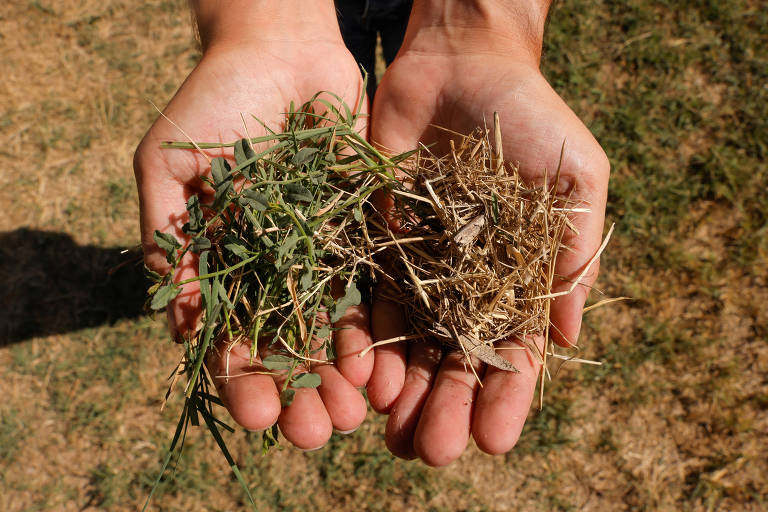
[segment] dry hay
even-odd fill
[[[493,348],[496,342],[515,339],[529,347],[540,362],[544,362],[548,346],[542,352],[531,342],[531,335],[545,334],[548,343],[549,311],[554,274],[556,260],[566,230],[576,230],[568,218],[568,213],[588,211],[583,204],[554,194],[559,178],[559,168],[538,187],[522,182],[516,167],[504,163],[498,119],[495,115],[494,144],[487,129],[467,136],[461,136],[459,144],[451,144],[451,152],[446,156],[439,157],[423,146],[404,181],[409,190],[394,190],[400,227],[397,234],[377,223],[383,232],[377,241],[396,263],[389,274],[388,298],[404,305],[411,325],[418,333],[410,337],[432,337],[496,367],[513,371],[517,370]]]

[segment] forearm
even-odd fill
[[[288,41],[305,42],[340,38],[333,1],[326,0],[189,0],[197,23],[204,52],[215,45],[245,45],[262,42]]]
[[[537,64],[540,58],[545,23],[551,0],[414,0],[414,3],[405,43],[415,50],[436,51],[435,45],[438,41],[443,47],[443,52],[464,53],[468,50],[481,53],[505,53],[512,52],[529,55]]]

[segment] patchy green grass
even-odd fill
[[[629,295],[634,299],[587,313],[579,356],[604,361],[602,367],[565,365],[547,389],[545,410],[532,413],[516,450],[503,457],[489,458],[471,447],[458,463],[440,471],[390,457],[383,443],[384,418],[373,415],[354,435],[334,437],[325,449],[307,454],[285,447],[263,458],[258,436],[238,430],[228,438],[261,510],[628,510],[762,510],[768,502],[766,432],[768,345],[768,198],[768,87],[768,12],[759,1],[576,1],[555,3],[547,34],[542,71],[603,144],[612,163],[607,219],[617,222],[616,235],[603,257],[598,287],[607,295]],[[142,505],[157,474],[175,424],[178,400],[158,412],[178,350],[167,342],[161,320],[117,315],[108,326],[57,318],[92,314],[64,308],[70,302],[98,308],[74,289],[51,286],[34,255],[66,261],[84,279],[97,281],[80,261],[107,257],[95,249],[133,246],[138,241],[137,204],[132,184],[131,153],[156,114],[146,100],[165,103],[200,55],[194,47],[185,1],[54,2],[42,0],[0,6],[0,33],[15,35],[0,41],[13,74],[3,83],[0,105],[0,202],[7,206],[0,231],[13,233],[21,227],[62,233],[62,237],[39,235],[0,266],[24,273],[22,285],[40,311],[28,311],[30,333],[8,345],[0,338],[0,447],[0,510],[134,510]],[[245,506],[242,493],[211,439],[192,431],[173,478],[159,486],[153,510],[239,510]],[[16,276],[1,271],[4,299],[14,304]],[[98,283],[88,282],[83,289],[99,291]],[[46,329],[46,321],[68,329]],[[116,288],[115,301],[127,292]]]

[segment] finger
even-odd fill
[[[329,414],[317,389],[311,388],[292,388],[294,392],[293,398],[289,405],[282,408],[277,421],[280,430],[288,441],[303,450],[314,450],[323,446],[331,436],[333,428]],[[272,376],[276,390],[280,391],[284,389],[289,372],[278,370]],[[260,356],[264,358],[275,353],[280,353],[276,346],[265,343],[259,346]],[[306,371],[306,367],[302,365],[294,371],[294,378]],[[323,358],[322,353],[318,357]]]
[[[417,457],[413,445],[414,435],[422,409],[431,389],[443,352],[439,344],[431,340],[414,342],[410,345],[408,366],[406,372],[403,389],[392,408],[387,422],[385,438],[388,449],[396,456],[406,459],[411,459]]]
[[[277,420],[281,410],[278,392],[272,377],[268,375],[253,373],[265,370],[261,363],[261,358],[257,355],[251,360],[250,345],[238,344],[230,347],[225,343],[220,343],[207,355],[206,364],[213,379],[219,396],[235,421],[248,430],[263,430],[274,424]]]
[[[343,316],[333,325],[336,329],[333,334],[336,353],[336,367],[351,385],[357,387],[364,386],[369,380],[374,364],[374,354],[370,352],[366,353],[363,357],[359,357],[360,352],[371,345],[369,308],[365,303],[360,305],[348,307]],[[342,282],[334,282],[334,298],[338,299],[344,292]]]
[[[297,447],[304,450],[315,450],[325,445],[330,438],[333,428],[331,419],[317,389],[305,388],[295,389],[295,393],[292,403],[288,406],[283,408],[278,419],[278,424],[281,431],[286,438]]]
[[[498,369],[488,366],[483,381],[483,386],[478,393],[472,423],[472,434],[478,447],[483,451],[490,454],[502,454],[512,449],[517,442],[528,414],[535,389],[540,366],[527,349],[521,349],[523,344],[515,343],[502,344],[497,353],[512,363],[520,372],[516,373]],[[539,337],[536,343],[540,349],[543,345],[543,338]],[[510,347],[506,351],[503,347]]]
[[[365,419],[367,408],[364,397],[337,369],[330,365],[319,365],[313,368],[313,372],[321,376],[322,381],[318,391],[332,424],[333,428],[342,433],[349,433],[357,429]]]
[[[139,195],[141,234],[145,265],[152,270],[164,275],[172,269],[166,258],[165,252],[158,247],[154,240],[154,231],[172,234],[183,246],[188,240],[188,236],[180,229],[188,219],[186,208],[186,202],[194,189],[182,182],[165,167],[166,162],[159,147],[160,142],[148,134],[138,148],[134,160],[134,167]],[[171,303],[167,309],[170,332],[175,339],[196,330],[200,315],[199,283],[193,282],[183,286],[183,290]],[[179,264],[174,275],[174,282],[179,282],[197,276],[198,256],[188,252]],[[186,154],[179,160],[190,165],[198,165],[201,158],[199,155]]]
[[[552,288],[552,292],[569,291],[570,293],[553,299],[550,313],[551,333],[553,340],[561,346],[574,346],[577,342],[582,320],[583,307],[591,287],[595,281],[599,268],[599,260],[594,261],[587,270],[587,266],[599,249],[602,239],[609,167],[607,159],[598,155],[591,160],[595,167],[588,169],[575,169],[569,168],[562,188],[569,189],[567,193],[585,203],[591,212],[573,215],[570,220],[577,230],[567,229],[563,236],[562,245],[568,248],[559,250],[555,268],[555,278]],[[578,174],[578,179],[571,177]],[[578,279],[578,284],[573,285]]]
[[[388,344],[375,348],[374,365],[367,387],[368,398],[371,405],[377,412],[384,413],[388,412],[401,392],[405,381],[406,359],[405,346],[401,342]],[[374,299],[371,316],[373,341],[378,341],[390,339],[402,335],[406,332],[405,317],[399,305],[380,299]]]
[[[469,438],[474,398],[479,385],[474,374],[466,362],[464,354],[456,350],[445,356],[439,370],[433,387],[424,405],[414,436],[414,450],[425,463],[431,466],[444,466],[458,458],[466,448]],[[476,361],[473,365],[476,371],[481,367]]]

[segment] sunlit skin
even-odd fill
[[[542,34],[529,34],[523,38],[509,30],[515,26],[501,11],[479,12],[475,21],[464,11],[461,16],[421,16],[420,7],[441,2],[416,2],[403,47],[386,73],[376,95],[371,124],[371,140],[394,152],[413,148],[418,141],[435,143],[445,151],[445,133],[429,127],[434,124],[464,134],[479,126],[491,126],[494,111],[500,114],[505,159],[520,166],[521,175],[530,183],[543,183],[545,169],[552,178],[564,146],[559,192],[587,202],[592,212],[572,217],[581,235],[567,233],[564,243],[572,249],[559,254],[556,273],[567,281],[556,280],[555,291],[569,288],[601,243],[609,168],[608,160],[597,141],[541,75],[538,69]],[[481,388],[461,354],[442,351],[432,343],[387,344],[376,349],[375,367],[367,389],[370,402],[376,410],[389,414],[386,432],[387,447],[396,455],[406,458],[420,457],[427,465],[442,466],[461,456],[472,434],[479,449],[496,455],[511,450],[520,436],[531,402],[540,368],[525,350],[499,351],[521,371],[517,375],[473,362],[483,382]],[[575,344],[580,329],[583,304],[597,271],[595,265],[571,294],[552,301],[551,318],[555,341],[562,345]],[[372,325],[374,341],[405,334],[407,328],[397,305],[381,302],[373,303]],[[445,20],[462,20],[461,27],[445,26]],[[489,19],[503,22],[497,25],[485,22]]]

